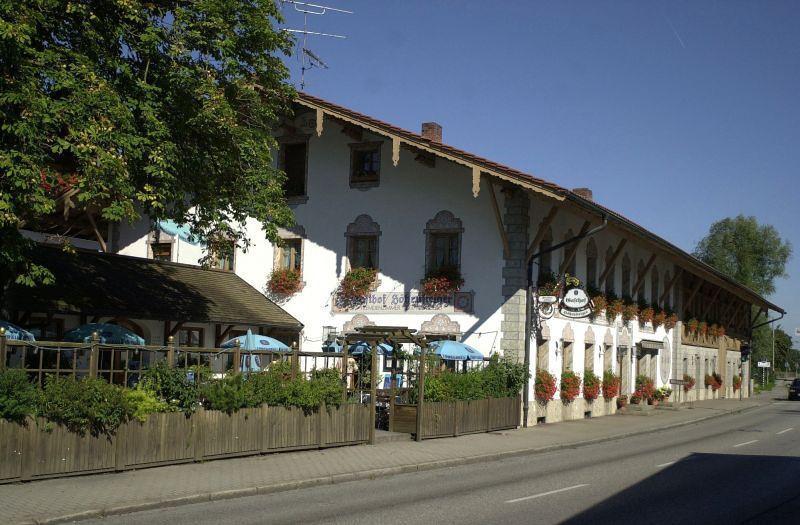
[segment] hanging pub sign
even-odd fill
[[[564,317],[575,319],[589,317],[593,309],[593,303],[577,278],[566,275],[564,280],[554,285],[549,285],[546,289],[548,293],[537,296],[537,308],[541,319],[548,319],[552,317],[556,310]]]

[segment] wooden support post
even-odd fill
[[[422,345],[419,358],[418,381],[418,392],[416,420],[416,429],[415,441],[422,441],[423,417],[424,389],[425,389],[426,347]]]
[[[4,370],[6,366],[7,358],[7,338],[5,328],[0,327],[0,370]]]
[[[89,378],[96,378],[97,376],[99,361],[99,335],[97,332],[93,332],[91,339],[91,345],[89,365]]]
[[[232,369],[233,373],[237,373],[241,371],[241,350],[238,338],[235,342],[233,354],[233,360]]]
[[[599,279],[598,284],[599,288],[603,288],[617,260],[618,259],[627,243],[627,238],[622,238],[618,244],[615,250],[612,255],[611,260],[606,261],[606,265]]]
[[[486,179],[489,195],[496,221],[496,222],[503,245],[504,258],[509,258],[510,251],[510,247],[507,235],[502,221],[502,217],[494,189],[494,185],[491,179]]]
[[[325,434],[323,430],[324,425],[325,417],[326,406],[324,400],[320,405],[318,411],[317,426],[316,431],[316,436],[317,446],[321,449],[324,445],[324,436]]]
[[[707,314],[709,313],[711,309],[718,299],[722,289],[717,287],[712,296],[711,300],[705,304],[702,311],[701,320],[706,318]]]
[[[396,359],[397,350],[393,351],[392,360],[390,383],[389,417],[388,425],[388,429],[390,432],[394,431],[393,421],[395,412],[396,382],[396,375],[397,357]]]
[[[378,358],[377,360],[378,348],[377,341],[373,338],[371,345],[371,359],[370,382],[370,404],[371,422],[369,434],[369,445],[375,445],[375,430],[377,418],[376,408],[377,406],[377,378]]]
[[[167,363],[169,368],[175,368],[175,350],[174,337],[170,335],[167,340]]]
[[[343,394],[343,403],[347,403],[347,395],[349,386],[348,367],[349,356],[348,355],[348,344],[346,336],[342,343],[342,359],[343,381],[344,385]]]
[[[565,257],[559,269],[559,275],[563,275],[568,266],[572,263],[577,253],[581,241],[577,240],[570,247],[566,247]],[[587,233],[591,224],[590,221],[585,221],[582,226],[578,236],[579,237]]]
[[[647,276],[655,261],[657,256],[653,253],[646,264],[642,272],[638,277],[636,282],[631,292],[631,297],[634,298],[645,281]]]
[[[298,347],[297,342],[293,342],[292,344],[291,367],[291,376],[292,380],[296,379],[299,366],[299,351]]]

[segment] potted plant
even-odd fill
[[[655,330],[660,326],[666,324],[667,315],[665,311],[661,309],[656,309],[655,313],[652,320],[653,326]]]
[[[639,322],[642,326],[647,323],[653,323],[655,313],[654,309],[650,306],[644,305],[639,305]]]
[[[377,277],[377,270],[370,268],[353,268],[347,272],[343,279],[338,290],[339,297],[345,301],[350,302],[362,300],[370,293]]]
[[[599,396],[601,387],[601,379],[591,371],[587,371],[583,380],[583,396],[586,401],[594,401]]]
[[[666,386],[662,386],[654,391],[654,400],[660,403],[664,402],[668,400],[672,393],[672,389]]]
[[[689,392],[695,385],[695,378],[687,374],[684,374],[683,377],[684,384],[683,387],[684,392]]]
[[[742,379],[741,375],[735,375],[732,379],[732,384],[734,392],[737,392],[741,387],[742,383]]]
[[[430,297],[448,297],[460,289],[464,282],[459,269],[453,266],[442,266],[429,272],[421,284],[421,290],[424,295]]]
[[[639,394],[642,401],[645,402],[649,402],[654,399],[655,391],[654,381],[650,377],[643,375],[639,375],[636,379],[636,390]]]
[[[629,322],[638,317],[639,311],[638,306],[629,298],[624,298],[624,307],[622,313],[622,318],[623,322]]]
[[[288,296],[297,293],[300,289],[302,284],[299,270],[287,268],[278,268],[273,271],[267,284],[267,288],[272,293],[281,296]]]
[[[621,395],[617,397],[617,409],[622,410],[627,406],[628,402],[628,396],[626,395]]]
[[[678,321],[678,317],[675,312],[668,313],[664,322],[664,326],[666,330],[670,330],[674,328]]]
[[[609,297],[608,304],[606,311],[606,317],[609,322],[613,322],[616,320],[617,316],[622,315],[625,309],[625,304],[623,300],[615,297]]]
[[[718,374],[709,374],[705,376],[704,383],[706,387],[711,387],[713,392],[719,389],[721,385],[721,377],[718,381]]]
[[[723,337],[726,335],[726,331],[724,327],[722,325],[718,325],[717,330],[717,336],[719,337]]]
[[[555,274],[551,272],[541,272],[537,280],[537,292],[539,296],[552,296],[557,295],[559,284],[559,280]]]
[[[692,318],[688,321],[687,326],[688,330],[690,334],[694,335],[698,332],[699,322],[696,318]]]
[[[573,401],[580,393],[581,379],[580,375],[572,371],[567,371],[561,374],[561,387],[560,392],[562,401],[568,403]]]
[[[708,332],[708,323],[705,321],[701,321],[703,322],[700,322],[697,329],[699,334],[704,337],[707,336]]]
[[[540,403],[544,404],[553,399],[557,389],[556,382],[556,378],[546,370],[542,369],[537,369],[536,374],[534,392],[535,397]]]
[[[591,300],[593,305],[591,316],[592,320],[600,316],[601,313],[607,310],[608,304],[606,297],[601,292],[596,295],[592,296]]]
[[[708,335],[715,338],[718,337],[718,326],[716,323],[712,323],[708,328]]]
[[[620,377],[609,370],[606,370],[603,375],[602,389],[604,398],[609,401],[615,397],[618,396],[620,387]]]

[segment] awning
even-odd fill
[[[662,341],[643,340],[638,343],[642,349],[657,350],[663,349],[664,345]]]
[[[179,225],[171,220],[163,220],[157,221],[156,225],[159,230],[167,234],[180,239],[194,245],[198,245],[200,244],[191,234],[189,227],[186,225]]]

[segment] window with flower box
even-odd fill
[[[350,269],[358,268],[379,269],[379,238],[381,234],[380,226],[368,215],[363,214],[358,216],[354,222],[349,224],[345,234],[347,241],[347,256]]]

